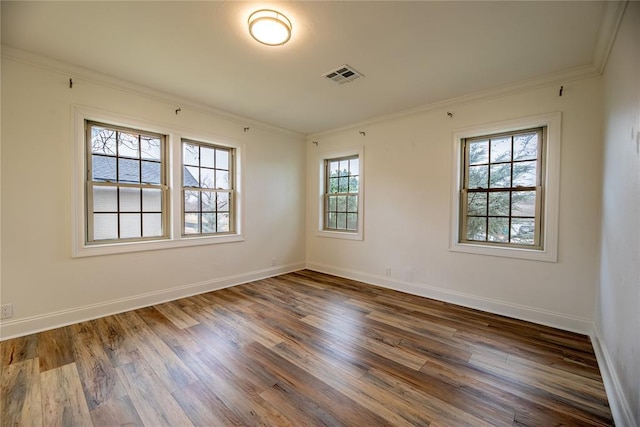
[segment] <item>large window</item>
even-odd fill
[[[225,243],[242,241],[242,145],[202,132],[173,127],[85,107],[74,107],[75,150],[74,163],[73,256],[78,257]]]
[[[92,243],[167,238],[168,234],[166,223],[167,210],[166,195],[166,136],[94,122],[86,122],[87,162],[87,242]]]
[[[182,140],[182,157],[183,161],[182,176],[183,198],[183,235],[226,233],[233,232],[234,197],[233,166],[234,149],[206,144],[189,140]]]
[[[464,139],[463,164],[464,175],[463,179],[461,227],[460,240],[470,242],[480,242],[505,246],[541,247],[543,222],[540,214],[541,210],[543,186],[543,173],[542,150],[544,142],[544,127],[526,130]]]
[[[460,129],[453,132],[452,205],[450,250],[459,252],[553,262],[557,261],[557,248],[559,197],[561,113],[551,113]]]

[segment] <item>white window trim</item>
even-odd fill
[[[208,245],[243,241],[244,219],[244,198],[242,190],[243,174],[243,147],[234,141],[209,134],[182,129],[136,118],[83,106],[73,106],[72,110],[73,144],[72,150],[74,154],[72,180],[73,207],[72,212],[72,257],[83,257],[165,249],[182,247]],[[156,240],[125,242],[95,243],[87,244],[85,232],[87,224],[85,201],[85,183],[86,179],[85,160],[86,155],[85,124],[86,120],[99,122],[167,135],[169,172],[168,193],[169,237]],[[181,182],[181,142],[183,138],[234,148],[236,155],[235,173],[236,185],[236,232],[231,234],[199,236],[182,236],[181,229],[182,225]]]
[[[318,204],[318,223],[316,235],[322,237],[356,240],[364,240],[364,195],[365,179],[364,156],[364,146],[358,146],[334,151],[329,151],[318,153],[319,180],[317,206]],[[353,156],[358,155],[360,168],[359,173],[358,217],[358,229],[356,232],[350,231],[336,231],[324,229],[324,207],[325,175],[326,171],[325,166],[325,160],[329,159]]]
[[[557,262],[559,200],[560,180],[561,112],[551,113],[459,129],[452,132],[452,173],[450,235],[450,251],[493,256],[552,262]],[[515,131],[536,127],[547,127],[547,139],[543,147],[544,156],[546,160],[543,197],[543,212],[544,226],[542,239],[543,243],[542,249],[532,249],[516,247],[504,247],[492,246],[480,243],[461,243],[459,238],[460,204],[460,192],[462,187],[461,159],[464,139],[485,135]]]

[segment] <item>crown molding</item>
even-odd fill
[[[81,67],[7,45],[1,44],[1,60],[11,60],[47,70],[71,78],[75,81],[84,81],[156,100],[167,104],[174,108],[179,106],[183,110],[187,108],[201,112],[216,115],[246,127],[247,125],[268,131],[304,139],[306,135],[301,133],[224,111],[205,104],[200,103],[178,96],[107,75],[94,70]]]
[[[601,75],[604,71],[610,54],[612,49],[626,9],[629,0],[624,0],[620,1],[606,1],[603,13],[601,20],[593,56],[593,66]]]

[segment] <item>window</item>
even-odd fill
[[[460,240],[464,242],[478,242],[506,246],[519,246],[537,248],[542,246],[542,228],[541,211],[543,184],[543,173],[542,150],[544,142],[544,127],[522,131],[490,135],[464,139],[463,168],[463,188],[461,194],[461,227]]]
[[[324,227],[326,230],[355,232],[358,230],[358,207],[359,185],[359,160],[358,156],[350,156],[341,158],[329,159],[325,160],[325,198],[324,203],[325,209],[325,218]]]
[[[225,147],[216,146],[188,140],[182,140],[182,160],[183,164],[182,173],[183,203],[183,235],[196,235],[222,233],[228,233],[233,231],[233,206],[234,202],[233,181],[233,149]]]
[[[553,262],[557,261],[557,247],[559,200],[561,113],[552,113],[461,129],[453,132],[453,155],[451,209],[451,231],[450,250],[467,253]]]
[[[77,105],[74,109],[74,136],[73,223],[72,256],[79,257],[243,241],[242,149],[242,145],[202,132],[182,129]]]
[[[166,193],[166,136],[93,122],[86,122],[87,158],[87,243],[167,238],[168,234],[166,223],[167,212]]]
[[[340,238],[362,240],[363,232],[363,214],[362,210],[363,204],[363,147],[338,152],[326,153],[320,157],[320,188],[319,235],[327,237],[336,237]]]

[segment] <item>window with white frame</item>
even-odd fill
[[[452,197],[451,240],[450,249],[454,251],[496,256],[556,262],[557,257],[561,116],[559,112],[456,130],[453,134],[454,183]]]
[[[542,232],[543,222],[541,216],[542,194],[544,186],[542,152],[544,141],[545,127],[519,131],[481,136],[463,139],[463,185],[461,193],[460,242],[480,242],[494,245],[538,248],[542,247]]]
[[[323,154],[320,160],[320,193],[321,199],[319,213],[319,235],[327,237],[333,237],[362,240],[363,236],[363,178],[364,174],[363,167],[363,147],[336,152]]]
[[[182,158],[183,228],[183,235],[196,235],[228,233],[233,231],[234,219],[234,196],[233,165],[234,149],[227,147],[218,146],[190,140],[182,140]]]
[[[189,131],[86,107],[74,107],[75,164],[72,255],[80,257],[242,241],[241,145],[201,132]]]
[[[167,208],[166,137],[162,135],[95,122],[86,122],[87,160],[86,198],[87,216],[87,243],[125,242],[168,237],[167,218]]]

